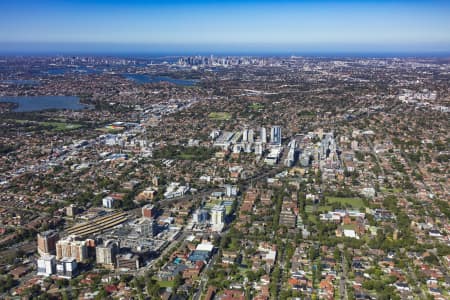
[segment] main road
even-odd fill
[[[216,188],[210,188],[202,190],[198,193],[181,196],[162,200],[157,203],[162,207],[166,207],[171,205],[175,203],[182,202],[194,199],[194,198],[198,199],[202,199],[204,197],[209,196],[212,192],[223,191],[223,188],[214,187]],[[279,166],[272,168],[263,172],[258,173],[250,177],[238,181],[238,184],[242,184],[242,187],[246,188],[254,181],[259,181],[263,179],[266,179],[270,177],[275,175],[283,170],[284,166]]]

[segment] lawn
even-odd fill
[[[401,193],[404,191],[400,188],[388,188],[390,189],[382,187],[381,190],[381,192],[386,193],[394,193],[399,194],[397,193]]]
[[[122,128],[118,129],[120,128],[115,129],[113,128],[102,127],[100,128],[95,129],[104,133],[114,134],[122,132],[123,130]]]
[[[82,125],[78,124],[67,123],[59,122],[39,122],[40,125],[47,126],[51,126],[53,130],[58,131],[64,131],[77,129],[82,127]]]
[[[192,154],[183,153],[179,154],[178,158],[184,160],[192,160],[196,158],[197,157],[193,154]]]
[[[231,118],[231,114],[227,112],[211,112],[208,116],[210,119],[215,120],[221,121],[226,120],[230,120]]]
[[[321,205],[318,207],[318,211],[323,213],[328,212],[332,210],[332,207],[329,205]]]
[[[39,122],[39,121],[28,120],[14,119],[15,120],[10,120],[18,124],[31,124],[39,126],[50,127],[52,127],[49,129],[56,131],[65,131],[77,129],[83,127],[83,125],[74,123],[59,122],[51,121],[43,121]]]
[[[355,225],[353,224],[347,224],[349,225],[344,225],[341,227],[345,230],[355,230]]]
[[[251,109],[256,110],[260,110],[264,108],[264,105],[260,103],[252,103],[250,106]]]
[[[222,201],[223,200],[211,200],[213,201],[209,201],[205,204],[205,208],[207,209],[210,209],[217,205],[221,205]]]
[[[313,223],[317,224],[318,220],[316,216],[311,214],[309,214],[308,217],[308,221],[309,221]]]
[[[332,197],[328,197],[327,196],[326,201],[328,204],[335,203],[339,203],[343,205],[347,205],[346,204],[351,206],[355,209],[359,209],[360,208],[365,207],[364,202],[359,198],[348,198]]]
[[[319,205],[321,206],[317,206],[317,212],[327,212],[331,210],[333,208],[329,205]],[[306,205],[305,208],[305,212],[307,213],[311,213],[313,212],[314,206],[312,205]]]
[[[174,281],[158,281],[158,285],[163,288],[172,287],[174,286]]]

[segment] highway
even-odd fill
[[[341,254],[341,263],[342,273],[340,277],[340,288],[339,286],[340,294],[340,299],[348,299],[347,286],[346,287],[347,277],[347,267],[345,255],[344,256],[343,249],[344,245],[340,243],[339,247]]]
[[[161,207],[166,207],[171,205],[175,203],[182,202],[194,199],[194,198],[199,199],[209,196],[212,192],[223,191],[223,188],[211,188],[205,189],[197,193],[169,199],[165,199],[158,202]],[[254,181],[259,181],[263,179],[266,179],[270,177],[275,175],[280,172],[285,168],[279,165],[264,172],[258,173],[248,178],[238,181],[238,184],[242,184],[243,187],[246,188]]]

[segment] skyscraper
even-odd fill
[[[243,142],[247,142],[248,140],[248,135],[249,131],[246,127],[244,130],[243,128],[242,136],[242,140]]]
[[[58,238],[58,233],[52,230],[47,230],[49,231],[42,232],[38,234],[37,239],[37,249],[39,254],[41,255],[50,254],[54,254],[56,250],[56,242],[58,241],[59,237]]]
[[[112,267],[115,265],[116,259],[115,257],[119,250],[119,247],[117,242],[111,240],[105,242],[104,245],[98,245],[96,248],[96,262],[103,265],[108,267]]]
[[[54,255],[45,255],[43,256],[37,260],[37,273],[38,275],[49,276],[55,273],[56,269],[56,260]]]
[[[271,129],[271,143],[275,145],[281,145],[281,138],[282,140],[281,133],[281,127],[279,126],[272,126]]]
[[[221,205],[215,205],[211,210],[211,221],[212,229],[215,231],[222,231],[223,228],[225,224],[225,219],[224,221],[225,213],[225,207]]]
[[[156,209],[152,204],[146,204],[148,205],[144,205],[141,210],[142,212],[142,217],[144,218],[153,219],[151,218],[155,217]]]
[[[88,258],[88,250],[85,241],[78,241],[70,236],[62,240],[59,240],[56,244],[56,259],[69,258],[74,258],[76,261],[81,262]]]
[[[267,143],[267,134],[266,129],[265,127],[261,127],[260,132],[260,136],[262,144],[263,143]]]
[[[253,129],[250,129],[248,132],[248,142],[253,143],[254,141],[254,133]]]

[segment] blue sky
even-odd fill
[[[337,51],[362,52],[450,52],[450,1],[425,0],[421,1],[373,1],[337,0],[271,1],[267,0],[251,1],[186,1],[90,0],[0,0],[0,51],[40,50],[73,51],[89,50],[96,51],[162,51],[166,50],[179,51],[242,51],[330,52]]]

